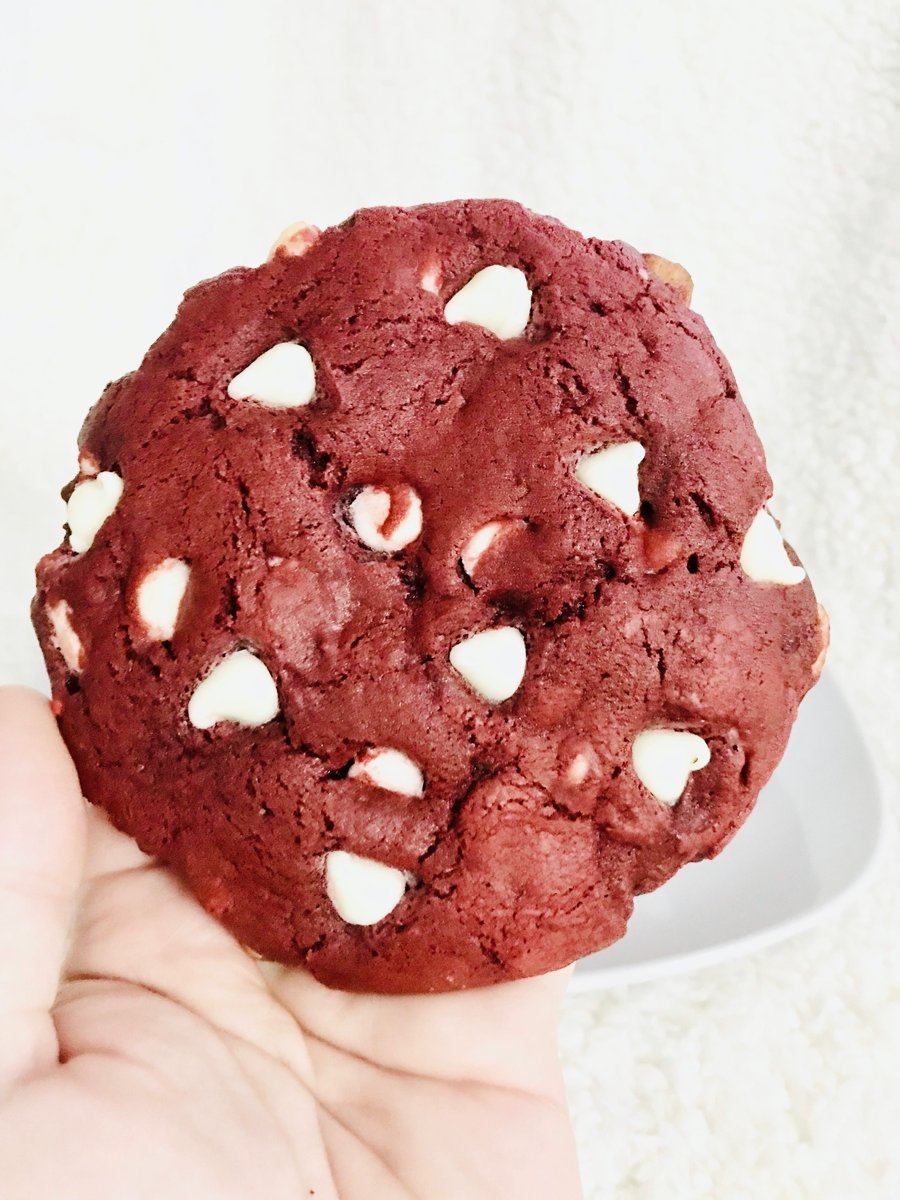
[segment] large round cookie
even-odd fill
[[[34,612],[61,726],[87,794],[145,849],[172,864],[208,909],[259,954],[306,966],[321,980],[343,988],[399,992],[465,988],[556,968],[621,936],[635,895],[658,886],[684,863],[717,854],[741,823],[783,752],[798,704],[820,669],[825,635],[811,587],[765,507],[772,490],[761,447],[727,365],[689,299],[687,273],[618,242],[595,241],[505,201],[365,210],[328,232],[294,228],[262,268],[234,270],[194,288],[138,370],[109,386],[83,426],[79,475],[68,490],[68,538],[40,563]]]

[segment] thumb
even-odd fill
[[[68,931],[83,870],[85,847],[85,814],[76,772],[58,732],[47,701],[35,692],[18,688],[0,688],[0,1095],[18,1080],[55,1062],[59,1051],[51,1011],[65,954]]]

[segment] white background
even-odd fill
[[[62,510],[57,491],[74,473],[76,430],[106,381],[131,368],[170,319],[183,288],[232,264],[259,262],[280,227],[297,218],[328,225],[360,206],[476,195],[509,195],[595,235],[617,237],[686,263],[696,279],[695,301],[730,358],[768,450],[779,514],[833,617],[833,669],[857,706],[893,790],[898,776],[898,514],[900,507],[898,160],[896,156],[900,21],[891,0],[725,0],[570,0],[197,2],[129,4],[86,1],[9,7],[0,54],[0,237],[3,289],[0,391],[0,678],[42,682],[27,616],[34,560],[59,540]],[[773,952],[696,977],[570,1001],[563,1039],[588,1196],[854,1199],[900,1195],[900,1166],[888,1147],[900,1121],[900,968],[896,948],[900,913],[895,860],[876,887],[833,927]]]

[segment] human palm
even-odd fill
[[[231,1199],[454,1200],[569,1200],[581,1195],[556,1053],[555,1026],[565,979],[561,974],[464,993],[424,997],[359,996],[327,990],[306,973],[263,962],[250,955],[185,892],[174,877],[81,800],[77,780],[45,701],[31,691],[0,691],[0,1177],[7,1200]]]

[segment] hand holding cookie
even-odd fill
[[[329,990],[302,971],[265,964],[235,941],[161,864],[146,857],[93,806],[86,805],[46,701],[32,692],[0,690],[0,1156],[3,1200],[112,1200],[242,1200],[259,1195],[269,1200],[493,1200],[504,1194],[524,1200],[577,1200],[580,1192],[556,1053],[556,1017],[566,979],[558,975],[450,995],[419,997],[354,996]],[[409,768],[372,759],[367,766],[373,779],[393,769],[410,786]]]

